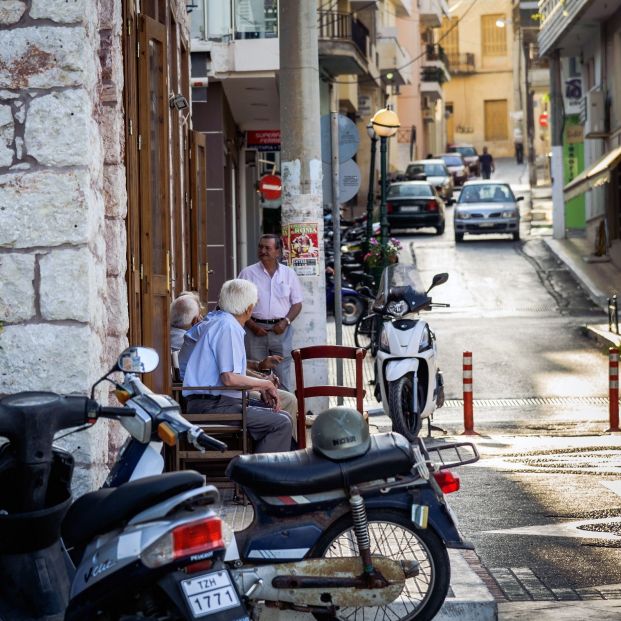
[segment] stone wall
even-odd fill
[[[121,47],[121,0],[4,0],[0,7],[0,395],[29,389],[84,394],[126,345],[127,315],[125,218],[127,205],[124,165],[124,131],[122,111],[123,69]],[[68,444],[76,459],[76,479],[79,492],[99,484],[105,475],[110,449],[118,445],[118,436],[109,436],[108,426],[101,421],[90,430],[68,437]]]

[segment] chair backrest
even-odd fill
[[[294,363],[296,383],[296,394],[298,402],[298,415],[297,419],[298,433],[298,445],[301,449],[306,447],[305,398],[325,396],[332,397],[351,397],[356,398],[356,408],[363,416],[363,401],[365,392],[363,388],[363,360],[366,355],[366,350],[362,348],[332,345],[321,345],[319,346],[311,346],[294,350],[292,356]],[[306,386],[304,380],[303,361],[311,359],[329,359],[355,359],[355,387],[349,387],[329,385]]]

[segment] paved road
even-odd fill
[[[496,177],[508,180],[527,199],[522,202],[522,240],[518,242],[499,236],[466,238],[466,243],[455,246],[452,227],[452,208],[448,208],[447,231],[439,237],[431,229],[395,235],[412,246],[414,258],[426,283],[438,272],[449,272],[449,282],[433,291],[434,300],[451,303],[451,309],[434,311],[426,315],[437,336],[440,362],[445,372],[448,405],[437,412],[435,422],[455,435],[463,429],[461,402],[461,355],[466,350],[473,352],[475,413],[475,427],[482,435],[475,439],[483,458],[477,465],[461,468],[462,490],[450,498],[467,536],[475,543],[490,585],[499,600],[521,601],[542,600],[621,599],[621,463],[620,438],[603,433],[607,427],[607,358],[581,331],[584,323],[605,319],[568,272],[548,251],[538,232],[529,234],[530,194],[524,184],[524,170],[502,160]],[[380,427],[388,422],[380,415],[370,420]],[[435,438],[446,439],[434,431]]]

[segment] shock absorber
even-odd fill
[[[365,503],[356,485],[350,489],[350,494],[349,501],[351,509],[353,525],[359,550],[363,563],[363,569],[366,574],[370,574],[374,571],[371,559],[370,541]]]

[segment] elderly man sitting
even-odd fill
[[[171,327],[170,336],[170,345],[172,351],[177,351],[181,349],[185,333],[194,325],[202,320],[202,315],[198,295],[192,292],[184,292],[170,304],[170,323]]]
[[[220,312],[212,313],[188,360],[183,380],[184,387],[222,385],[231,388],[257,390],[262,400],[250,399],[247,411],[248,429],[256,444],[256,452],[278,452],[290,450],[292,430],[291,420],[286,412],[281,411],[277,388],[269,379],[259,379],[245,375],[247,365],[244,341],[244,325],[250,316],[257,300],[257,288],[248,281],[234,279],[224,283],[219,298]],[[199,413],[241,411],[241,393],[215,390],[205,391],[188,389],[182,392],[188,403],[187,413]]]

